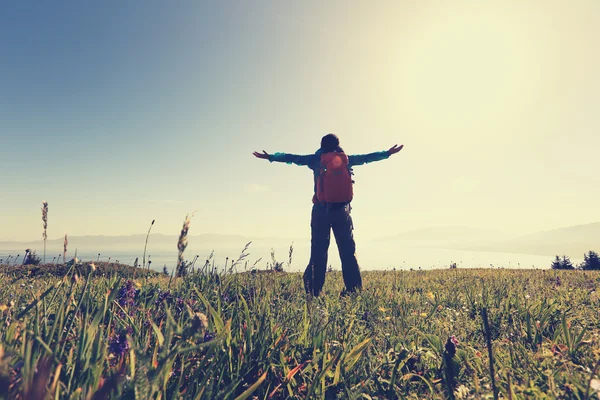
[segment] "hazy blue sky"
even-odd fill
[[[458,225],[493,228],[520,233],[600,220],[598,165],[600,142],[600,4],[597,0],[557,1],[326,1],[213,1],[126,1],[6,1],[0,11],[0,240],[31,240],[41,237],[41,202],[50,202],[48,236],[141,233],[156,218],[155,232],[177,233],[187,212],[197,211],[189,233],[213,232],[265,236],[308,237],[312,176],[308,169],[256,160],[250,153],[255,150],[313,153],[322,135],[334,131],[349,154],[383,150],[398,142],[406,148],[391,160],[356,168],[356,196],[353,213],[359,235],[373,237],[431,226]]]

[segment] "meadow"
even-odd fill
[[[478,269],[454,269],[423,271],[368,271],[363,274],[364,290],[358,294],[340,297],[343,284],[340,271],[328,272],[324,293],[318,298],[306,297],[299,273],[266,271],[227,273],[203,270],[176,278],[115,265],[85,263],[77,266],[0,267],[0,398],[21,399],[314,399],[562,398],[583,399],[598,398],[600,353],[600,299],[597,291],[600,275],[593,271]]]

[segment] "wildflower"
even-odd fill
[[[167,303],[171,302],[172,298],[170,291],[163,291],[161,292],[160,292],[156,301],[155,300],[155,305],[160,307],[165,300]]]
[[[120,357],[124,355],[130,348],[129,344],[127,340],[127,331],[123,330],[119,335],[116,335],[111,338],[110,339],[109,347],[109,351],[113,354]]]
[[[184,301],[181,297],[177,297],[175,303],[176,309],[179,311],[183,311],[184,307]]]
[[[430,299],[432,301],[434,301],[435,297],[433,293],[432,292],[428,292],[426,295],[426,297]]]
[[[437,306],[436,310],[439,312],[441,312],[443,310],[443,306],[441,304]]]
[[[134,287],[132,280],[128,280],[121,288],[119,294],[119,304],[122,306],[133,306],[135,303],[135,298],[138,291]]]
[[[204,334],[203,341],[205,343],[213,340],[216,336],[216,334],[208,331],[207,330]]]
[[[428,314],[424,312],[423,312],[419,314],[421,315],[420,316],[424,318],[428,316]]]
[[[525,297],[526,299],[530,299],[531,296],[528,294],[526,294]]]
[[[230,303],[231,301],[231,296],[230,298],[229,293],[224,293],[222,296],[223,302],[226,303]]]
[[[454,393],[455,397],[458,399],[466,399],[468,396],[470,392],[470,390],[464,385],[460,385],[462,386],[457,387]]]
[[[197,330],[201,328],[206,329],[208,328],[208,320],[207,316],[203,313],[199,312],[195,312],[194,317],[192,323],[193,330]]]
[[[456,346],[460,345],[459,344],[459,340],[453,335],[452,335],[449,340]]]
[[[445,345],[446,354],[447,354],[450,359],[456,354],[456,347],[457,347],[459,343],[455,336],[453,335],[449,337]]]

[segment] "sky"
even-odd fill
[[[309,239],[313,174],[306,168],[254,159],[252,151],[314,153],[323,134],[336,133],[347,153],[358,154],[384,150],[398,143],[406,147],[391,159],[355,168],[355,198],[352,211],[357,237],[376,238],[428,227],[457,226],[491,229],[518,234],[600,221],[598,163],[600,144],[600,4],[597,0],[557,1],[357,1],[165,1],[146,0],[87,2],[8,1],[0,10],[0,240],[37,240],[42,236],[41,205],[45,199],[49,204],[48,238],[70,235],[119,235],[145,232],[155,218],[154,233],[178,234],[186,214],[194,212],[189,234],[213,233]]]

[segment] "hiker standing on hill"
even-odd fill
[[[320,294],[325,281],[330,233],[332,228],[336,240],[342,264],[342,272],[346,290],[341,293],[354,292],[362,287],[362,283],[359,266],[356,258],[352,219],[350,215],[353,192],[352,167],[358,165],[386,159],[400,151],[404,145],[395,145],[388,150],[361,155],[346,155],[340,146],[338,137],[332,133],[322,137],[320,149],[313,154],[301,155],[282,153],[269,154],[265,151],[252,153],[258,158],[302,166],[307,166],[314,172],[314,191],[311,221],[311,252],[310,261],[304,273],[304,285],[307,293],[313,293],[316,297]]]

